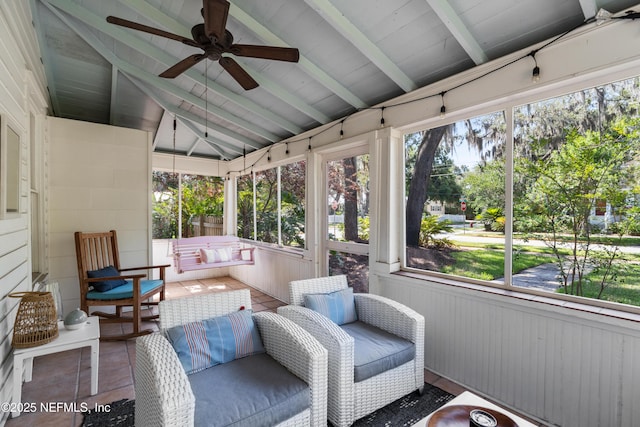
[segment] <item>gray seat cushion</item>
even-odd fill
[[[360,321],[340,325],[344,331],[354,338],[354,381],[359,382],[409,362],[415,358],[415,345],[411,342],[395,335]]]
[[[275,425],[296,415],[310,407],[310,393],[308,385],[273,359],[266,352],[220,364],[188,376],[196,400],[195,413],[195,426],[246,426],[250,427]]]

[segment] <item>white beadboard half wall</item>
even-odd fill
[[[613,317],[604,309],[599,313],[584,311],[576,303],[562,303],[541,297],[519,298],[514,293],[508,295],[391,274],[379,277],[380,294],[407,304],[426,317],[425,364],[427,368],[466,387],[553,426],[572,427],[636,427],[640,418],[640,322]]]

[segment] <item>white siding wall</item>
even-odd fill
[[[541,298],[533,301],[391,275],[379,278],[381,294],[409,305],[424,315],[426,320],[425,355],[426,367],[471,389],[551,424],[565,427],[636,426],[640,411],[637,405],[640,400],[640,330],[638,323],[600,314],[591,314],[575,309],[549,304]]]
[[[33,32],[28,2],[19,0],[3,0],[0,4],[0,130],[8,124],[19,134],[21,141],[19,204],[19,212],[0,220],[0,402],[9,402],[12,391],[12,384],[10,380],[13,370],[11,351],[12,330],[20,299],[7,297],[10,292],[31,290],[31,273],[29,215],[30,143],[32,129],[41,139],[36,142],[41,150],[44,145],[44,137],[40,128],[30,129],[30,115],[34,116],[36,122],[41,123],[46,110],[45,84],[35,36]],[[9,413],[0,413],[0,425],[4,424]],[[0,138],[4,138],[7,132],[2,130]]]
[[[79,293],[73,232],[78,231],[87,232],[117,230],[121,267],[148,265],[151,261],[151,137],[148,132],[50,117],[49,121],[50,148],[49,193],[50,249],[49,254],[50,280],[59,282],[65,313],[79,306]]]

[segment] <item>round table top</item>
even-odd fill
[[[493,415],[497,422],[497,427],[518,427],[516,423],[508,416],[496,410],[472,405],[451,405],[442,408],[434,412],[430,418],[427,427],[470,427],[470,411],[476,409],[480,409]]]

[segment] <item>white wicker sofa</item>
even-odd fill
[[[383,297],[369,294],[353,294],[358,321],[340,326],[321,314],[303,306],[305,294],[328,294],[348,288],[346,276],[341,275],[294,281],[289,283],[290,305],[278,308],[278,313],[292,320],[308,331],[326,347],[329,353],[328,419],[336,427],[349,426],[356,420],[415,390],[422,390],[424,386],[424,317],[413,310],[399,303]],[[390,333],[395,339],[399,337],[413,344],[415,352],[412,359],[407,362],[396,361],[396,366],[364,379],[358,379],[355,371],[362,355],[356,355],[357,351],[368,347],[359,340],[355,340],[352,325],[364,324],[365,329],[371,326],[382,330],[381,334],[371,340],[367,336],[363,341],[372,340],[375,348],[384,338],[384,334]]]
[[[250,417],[233,421],[233,425],[326,426],[327,414],[327,350],[308,333],[287,319],[274,313],[254,313],[251,317],[258,331],[266,352],[241,358],[211,367],[188,376],[173,346],[165,336],[172,327],[222,316],[244,309],[251,310],[251,297],[248,289],[162,301],[159,305],[160,318],[160,332],[139,338],[136,343],[135,388],[136,399],[135,420],[136,426],[187,426],[200,425],[205,413],[205,425],[226,425],[219,413],[214,416],[200,411],[210,410],[209,405],[225,405],[221,408],[230,412],[229,406],[243,412],[253,411]],[[264,412],[272,411],[273,401],[264,401],[265,394],[269,396],[281,395],[282,390],[269,390],[273,382],[279,382],[281,376],[293,376],[292,382],[303,382],[307,408],[274,424]],[[195,377],[202,374],[206,375],[199,386],[193,382]],[[265,359],[271,359],[269,367],[262,367]],[[195,395],[192,387],[204,390]],[[281,409],[288,405],[288,401],[279,403]]]

